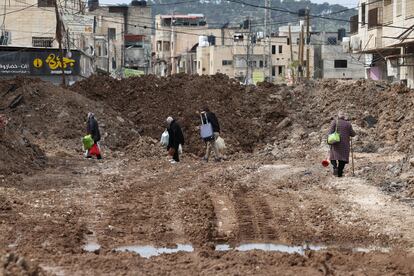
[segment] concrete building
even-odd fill
[[[365,77],[364,61],[364,57],[359,54],[350,53],[349,48],[349,37],[346,37],[345,29],[341,29],[336,32],[328,32],[312,33],[311,38],[311,43],[314,48],[314,57],[315,69],[314,74],[315,78],[332,79],[361,79]]]
[[[358,14],[351,18],[350,30],[352,34],[350,45],[352,51],[358,53],[365,54],[366,78],[377,80],[382,80],[397,81],[405,83],[410,87],[414,87],[414,34],[412,33],[414,24],[414,0],[385,0],[381,1],[373,0],[360,0]]]
[[[150,57],[151,53],[151,27],[152,23],[151,16],[151,8],[147,6],[146,1],[141,1],[133,0],[130,5],[100,6],[93,2],[89,3],[89,14],[94,15],[96,19],[95,23],[95,41],[97,41],[96,49],[97,53],[97,66],[101,69],[108,71],[118,71],[125,67],[142,71],[144,73],[149,73],[151,69]]]

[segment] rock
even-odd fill
[[[289,126],[292,122],[290,118],[288,117],[287,117],[281,121],[277,126],[277,129],[282,129]]]
[[[414,157],[413,157],[411,159],[410,157],[409,163],[410,161],[410,165],[414,167]]]

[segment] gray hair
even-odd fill
[[[95,114],[91,112],[89,112],[87,116],[88,119],[96,117],[95,116]]]
[[[341,119],[345,119],[347,117],[345,113],[343,111],[339,111],[338,114],[338,118]]]
[[[168,124],[172,124],[170,123],[174,120],[170,115],[169,117],[167,117],[166,121]]]

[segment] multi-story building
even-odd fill
[[[97,66],[107,71],[118,70],[124,67],[139,70],[143,73],[150,73],[151,63],[151,28],[152,24],[151,13],[151,8],[147,5],[146,1],[141,1],[133,0],[130,5],[118,5],[100,6],[94,1],[89,2],[89,14],[94,15],[96,19],[95,30],[97,45]]]
[[[414,20],[414,0],[360,0],[358,14],[351,18],[350,30],[352,34],[350,46],[352,51],[365,55],[366,73],[366,77],[375,80],[381,80],[400,81],[407,84],[410,87],[414,87],[414,36],[413,32]]]

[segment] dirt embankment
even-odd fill
[[[138,137],[138,135],[131,122],[121,116],[108,106],[101,103],[97,103],[75,92],[57,87],[49,83],[34,79],[17,78],[12,80],[0,81],[0,112],[8,122],[6,126],[0,128],[0,149],[2,153],[0,157],[0,174],[27,173],[44,165],[47,160],[45,150],[50,155],[60,156],[65,155],[78,155],[81,150],[80,138],[86,133],[86,116],[89,111],[94,112],[100,124],[103,145],[110,149],[121,149]]]
[[[201,154],[204,146],[200,140],[197,127],[201,124],[198,112],[206,105],[217,115],[220,122],[224,137],[230,146],[230,152],[241,151],[251,152],[257,146],[266,144],[274,136],[278,133],[276,129],[277,124],[285,118],[286,112],[281,98],[275,94],[278,90],[274,88],[270,89],[262,89],[242,86],[237,81],[230,79],[225,75],[203,76],[195,76],[180,74],[165,78],[150,76],[131,78],[119,81],[108,77],[94,77],[76,84],[72,89],[92,99],[104,102],[120,112],[138,126],[142,136],[149,136],[158,140],[165,127],[165,118],[170,115],[177,118],[183,128],[186,140],[186,150],[192,153]]]

